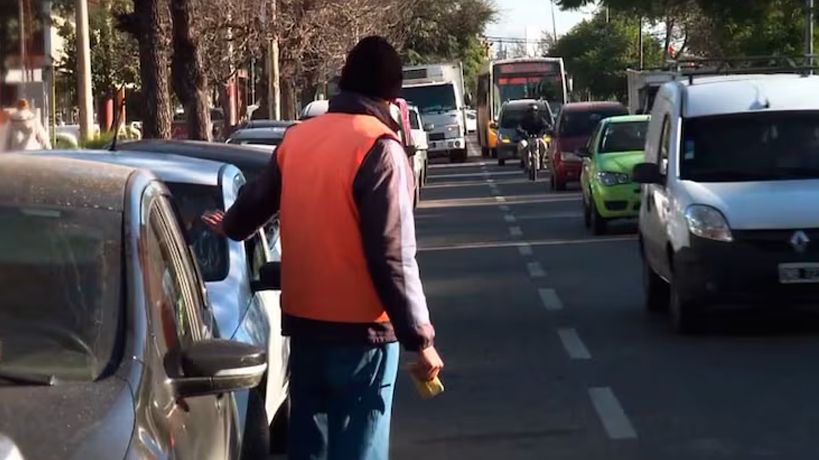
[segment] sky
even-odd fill
[[[545,30],[552,31],[552,24],[551,9],[549,0],[494,0],[500,12],[497,23],[488,25],[485,35],[506,37],[525,38],[527,28],[539,38]],[[590,6],[578,11],[562,11],[555,6],[556,25],[558,36],[562,35],[584,19],[591,17],[594,7]]]

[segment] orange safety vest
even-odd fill
[[[290,128],[276,155],[282,179],[280,211],[282,256],[282,308],[285,314],[296,317],[322,321],[346,323],[369,323],[390,321],[376,291],[365,258],[359,224],[359,216],[353,193],[353,184],[363,159],[379,138],[388,137],[399,140],[394,132],[374,116],[329,113]]]

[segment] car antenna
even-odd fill
[[[114,132],[112,141],[108,151],[114,152],[116,151],[119,134],[122,115],[125,103],[125,98],[123,97],[120,104],[115,104],[115,108],[114,119],[112,127]],[[125,88],[124,84],[120,86],[116,94],[122,94]]]

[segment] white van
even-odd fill
[[[701,77],[664,84],[656,97],[648,130],[645,163],[635,166],[633,179],[643,185],[638,237],[644,261],[644,282],[647,308],[656,311],[670,306],[673,329],[681,333],[696,331],[702,324],[703,313],[716,306],[758,306],[779,308],[792,304],[819,304],[819,77],[781,74],[771,75]]]

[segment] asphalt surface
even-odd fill
[[[819,322],[814,312],[723,312],[710,318],[709,332],[698,336],[678,336],[671,332],[665,315],[644,313],[635,223],[627,222],[614,226],[612,235],[594,238],[583,226],[579,192],[548,192],[546,180],[529,183],[515,164],[501,168],[491,161],[473,157],[466,165],[433,165],[417,214],[420,266],[438,337],[437,345],[447,364],[442,376],[447,392],[432,401],[420,401],[405,371],[400,375],[393,416],[392,459],[686,459],[819,459]]]

